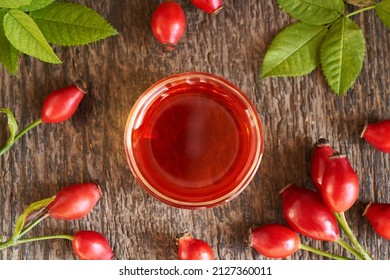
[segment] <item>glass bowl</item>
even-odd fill
[[[264,148],[263,128],[258,114],[254,106],[245,94],[231,83],[218,76],[199,72],[189,72],[170,76],[155,83],[140,96],[131,110],[126,123],[124,137],[125,150],[130,169],[141,186],[154,197],[164,203],[178,208],[195,209],[209,208],[228,202],[244,190],[255,174],[259,166]]]

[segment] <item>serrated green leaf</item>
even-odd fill
[[[390,0],[385,0],[381,2],[377,2],[375,5],[375,8],[376,12],[383,23],[389,28],[390,28]]]
[[[293,17],[302,21],[309,24],[317,25],[321,25],[333,22],[338,18],[344,13],[344,4],[343,0],[276,0],[281,7],[281,8]]]
[[[6,114],[8,122],[7,122],[9,134],[9,138],[7,139],[6,146],[12,145],[13,142],[18,129],[18,125],[14,116],[12,112],[7,108],[0,108],[0,113],[2,113]]]
[[[29,215],[46,207],[54,200],[55,196],[52,197],[48,198],[47,198],[33,203],[28,206],[18,218],[16,222],[14,232],[12,236],[12,238],[13,238],[17,239],[24,228],[26,224],[26,220],[29,216]]]
[[[5,16],[3,21],[5,34],[7,38],[14,47],[24,53],[35,57],[43,61],[51,63],[61,63],[61,62],[52,49],[46,40],[39,28],[35,23],[32,18],[25,13],[19,10],[9,10]]]
[[[47,6],[57,0],[32,0],[30,4],[28,5],[22,6],[18,9],[29,12],[41,9]]]
[[[3,20],[6,13],[6,11],[4,10],[0,10],[0,63],[11,73],[15,75],[18,69],[18,64],[20,53],[17,49],[12,46],[6,37],[4,31],[3,24]]]
[[[327,28],[324,26],[309,25],[301,22],[299,22],[289,26],[276,35],[266,53],[263,61],[261,74],[262,78],[270,76],[294,76],[307,74],[314,70],[319,65],[319,57],[318,50],[323,38],[327,32]]]
[[[102,17],[96,12],[82,5],[71,3],[55,2],[50,5],[40,10],[30,13],[30,15],[38,25],[49,42],[59,45],[68,46],[82,45],[97,41],[106,37],[118,34],[118,32]]]
[[[362,69],[365,52],[365,42],[363,34],[359,26],[350,19],[346,17],[342,17],[333,24],[324,39],[320,51],[320,59],[323,71],[329,85],[336,95],[340,95],[344,94],[354,82]]]
[[[4,8],[13,9],[18,8],[22,6],[28,5],[30,4],[32,0],[0,0],[0,8]]]

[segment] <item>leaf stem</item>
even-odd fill
[[[304,250],[324,256],[331,259],[340,260],[350,260],[352,259],[348,258],[330,253],[319,249],[317,248],[312,247],[301,243],[299,247],[300,249]]]
[[[370,10],[375,8],[375,5],[371,5],[366,7],[365,7],[361,9],[357,10],[346,15],[346,17],[350,17],[357,14],[361,13],[365,11]]]
[[[344,212],[339,212],[341,213],[335,213],[336,218],[341,227],[347,236],[351,241],[357,249],[362,257],[366,260],[372,260],[372,258],[368,253],[361,245],[358,241],[356,237],[353,233],[351,229],[348,224],[347,220],[346,220]]]
[[[29,131],[43,122],[42,121],[40,118],[35,121],[27,126],[21,131],[16,135],[12,143],[8,143],[4,145],[4,146],[0,148],[0,156],[1,156],[11,148],[17,141],[19,139]]]

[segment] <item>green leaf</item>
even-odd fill
[[[71,46],[87,44],[119,33],[102,17],[96,12],[84,6],[78,4],[61,2],[55,2],[50,5],[40,10],[30,13],[30,15],[38,25],[49,42],[59,45],[66,46]]]
[[[12,238],[13,238],[17,239],[24,228],[26,224],[26,221],[29,216],[30,215],[48,206],[55,198],[55,196],[49,198],[47,198],[33,203],[28,206],[24,211],[18,218],[16,222],[14,232],[12,236]]]
[[[9,10],[5,16],[3,21],[5,34],[7,38],[14,47],[24,53],[35,57],[43,61],[51,63],[61,63],[61,62],[52,49],[46,40],[39,28],[35,23],[32,18],[25,13],[19,10]]]
[[[305,23],[317,25],[321,25],[333,22],[338,18],[344,13],[344,2],[341,0],[276,0],[281,7],[281,8],[293,17],[300,20]]]
[[[28,5],[30,4],[32,0],[0,0],[0,8],[4,8],[13,9],[18,8],[22,6]]]
[[[323,38],[327,32],[327,28],[324,26],[309,25],[301,22],[299,22],[289,26],[276,35],[265,55],[262,65],[262,78],[269,76],[292,76],[308,74],[318,66],[319,62],[319,57],[318,50]]]
[[[365,42],[361,28],[350,19],[346,17],[342,17],[333,24],[324,39],[320,51],[320,58],[323,71],[330,87],[337,95],[341,95],[345,93],[354,82],[362,69],[365,52]]]
[[[390,0],[385,0],[381,2],[377,2],[375,5],[376,12],[383,23],[389,28],[390,28]]]
[[[32,0],[30,4],[28,5],[23,6],[18,9],[20,9],[24,11],[28,11],[29,12],[41,9],[47,6],[57,0]]]
[[[6,146],[11,145],[12,145],[13,142],[18,129],[18,125],[12,112],[7,108],[0,108],[0,113],[2,113],[6,114],[8,121],[8,125],[9,137],[6,143]]]
[[[10,73],[15,74],[17,73],[18,67],[18,62],[20,54],[20,53],[16,48],[12,46],[6,37],[4,31],[3,24],[3,20],[6,13],[6,11],[4,10],[0,10],[0,62]]]

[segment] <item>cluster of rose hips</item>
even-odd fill
[[[331,259],[345,260],[349,258],[324,251],[302,243],[299,236],[301,234],[312,239],[337,243],[358,259],[367,260],[373,259],[360,244],[350,228],[344,214],[355,202],[358,198],[359,192],[359,179],[346,156],[335,151],[327,140],[319,139],[313,150],[310,166],[312,180],[316,190],[306,189],[291,183],[280,192],[284,217],[288,225],[278,224],[265,224],[250,230],[248,237],[249,245],[259,253],[270,258],[285,258],[290,256],[300,249],[315,253]],[[215,259],[212,249],[205,241],[195,238],[187,232],[177,236],[178,252],[178,259],[183,260],[189,260],[201,259],[206,260]],[[377,203],[371,202],[366,207],[363,214],[376,232],[385,239],[390,239],[390,203]],[[360,136],[381,152],[390,153],[390,119],[375,123],[366,124]],[[339,225],[349,239],[350,243],[341,238]]]
[[[174,1],[167,0],[158,5],[153,14],[151,21],[151,26],[153,34],[160,44],[163,50],[167,52],[175,50],[177,44],[183,36],[186,29],[186,17],[181,5]],[[223,0],[191,0],[191,3],[198,8],[210,14],[215,15],[223,9]]]
[[[85,230],[79,231],[72,235],[66,235],[64,234],[24,238],[27,233],[45,219],[49,217],[60,220],[74,220],[82,218],[90,213],[102,195],[99,185],[95,182],[88,182],[86,183],[76,184],[65,187],[58,192],[55,196],[35,202],[28,206],[18,218],[16,222],[14,231],[10,238],[4,241],[0,239],[0,250],[13,246],[29,242],[58,238],[69,239],[72,243],[72,247],[76,255],[81,259],[103,259],[107,260],[113,258],[113,253],[105,237],[98,232]],[[6,113],[8,118],[9,138],[3,147],[0,147],[0,156],[10,149],[20,138],[33,128],[42,123],[58,123],[68,120],[76,111],[87,90],[87,85],[81,81],[76,81],[75,84],[52,92],[45,99],[41,111],[41,117],[17,133],[17,125],[14,117],[11,111],[6,108],[0,108],[0,112]]]
[[[25,238],[24,236],[33,228],[45,219],[49,217],[59,220],[74,220],[83,218],[90,213],[102,195],[99,185],[95,182],[86,182],[88,183],[75,184],[62,188],[55,196],[35,202],[28,206],[18,218],[12,236],[7,240],[0,243],[0,250],[13,246],[29,242],[60,238],[66,239],[71,241],[73,250],[78,257],[83,260],[109,260],[113,258],[113,252],[105,237],[101,234],[95,231],[84,230],[76,232],[74,235],[68,235],[62,234],[43,236],[31,237]]]
[[[290,184],[280,192],[284,217],[289,227],[281,224],[266,224],[251,230],[250,234],[252,247],[261,254],[270,258],[285,258],[293,254],[299,249],[307,250],[333,259],[345,259],[344,257],[328,253],[306,245],[302,244],[297,233],[301,234],[312,239],[338,243],[358,259],[373,259],[360,244],[349,227],[344,214],[357,200],[359,193],[359,179],[346,156],[335,152],[329,142],[321,138],[316,144],[313,150],[310,167],[312,180],[316,191]],[[376,232],[385,239],[390,239],[390,203],[375,203],[371,202],[365,209],[363,214]],[[366,124],[360,137],[382,152],[390,153],[390,119],[375,123]],[[340,226],[353,245],[343,240],[340,236]]]

